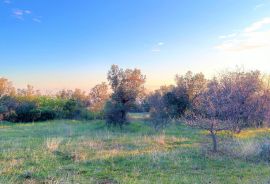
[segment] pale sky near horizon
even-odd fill
[[[161,85],[172,84],[176,74],[183,74],[187,71],[202,72],[209,76],[225,69],[233,69],[236,65],[248,69],[258,69],[266,73],[270,73],[270,0],[75,0],[0,0],[0,76],[10,79],[16,87],[21,88],[29,84],[40,90],[56,90],[64,88],[80,88],[85,90],[89,89],[96,84],[106,80],[106,74],[112,64],[116,64],[123,68],[140,68],[147,77],[146,87],[150,89],[157,88]]]

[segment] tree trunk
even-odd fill
[[[213,152],[217,152],[217,138],[216,134],[212,131],[209,133],[211,133],[211,137],[213,142]]]

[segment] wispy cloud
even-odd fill
[[[255,10],[257,10],[265,6],[265,4],[263,3],[259,4],[257,4],[254,9]]]
[[[33,18],[32,20],[35,22],[40,23],[42,22],[40,18]]]
[[[156,45],[160,46],[164,45],[164,42],[160,42]]]
[[[164,42],[159,42],[153,46],[151,50],[153,52],[160,52],[161,50],[161,48],[164,44]]]
[[[10,8],[11,14],[11,16],[17,19],[22,21],[25,20],[32,20],[33,22],[40,23],[42,22],[41,17],[34,14],[31,10],[27,9],[24,9],[13,7],[14,4],[16,4],[11,1],[13,0],[0,0],[1,3],[1,1],[6,4],[8,4],[6,5]],[[12,5],[9,5],[10,4]]]
[[[254,23],[250,26],[245,29],[245,32],[248,33],[252,32],[257,31],[263,27],[264,26],[270,24],[270,17],[266,17],[268,18],[265,18],[259,21]]]
[[[32,13],[30,10],[15,9],[14,8],[13,12],[12,12],[14,17],[21,20],[24,20],[25,15],[28,15]]]
[[[232,34],[224,35],[219,36],[220,39],[223,39],[232,38],[238,35],[236,34],[238,33],[230,33]]]
[[[32,20],[32,21],[37,23],[41,23],[42,21],[40,16],[36,16],[31,12],[33,11],[29,10],[24,9],[26,10],[20,9],[13,9],[12,14],[12,16],[19,20],[23,20],[28,19]]]
[[[218,38],[223,39],[222,43],[215,47],[217,48],[217,49],[225,51],[241,51],[251,49],[253,49],[270,46],[270,28],[267,28],[267,25],[270,25],[270,17],[266,17],[259,21],[255,22],[241,31],[239,31],[239,32],[221,36]]]

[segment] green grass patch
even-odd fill
[[[202,145],[211,143],[209,137],[202,131],[194,129],[178,124],[174,124],[168,127],[162,132],[157,132],[147,124],[138,120],[126,126],[122,129],[116,128],[108,128],[103,121],[72,121],[61,120],[48,122],[23,124],[0,123],[0,183],[120,183],[188,183],[212,183],[216,184],[251,183],[266,183],[270,181],[270,168],[267,162],[254,162],[245,160],[241,158],[232,157],[226,154],[213,154],[209,153],[205,154],[202,150]],[[255,130],[248,130],[239,135],[242,140],[241,134],[250,139],[259,139],[264,135],[268,135],[268,130],[261,130],[256,133]]]

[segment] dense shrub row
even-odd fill
[[[15,89],[7,79],[0,78],[0,121],[3,120],[13,122],[23,122],[44,121],[56,119],[87,119],[85,120],[94,119],[100,119],[104,117],[103,109],[108,97],[107,90],[107,85],[104,83],[95,86],[88,94],[78,89],[74,90],[63,90],[52,96],[41,95],[38,91],[34,91],[32,86],[27,86],[27,89],[19,89],[16,91]]]
[[[23,122],[44,121],[56,119],[89,119],[100,118],[101,113],[97,112],[96,113],[92,112],[85,106],[79,101],[72,99],[62,99],[42,96],[30,99],[28,98],[15,97],[5,96],[0,99],[0,103],[1,109],[0,113],[2,114],[2,119],[7,121],[16,122]]]

